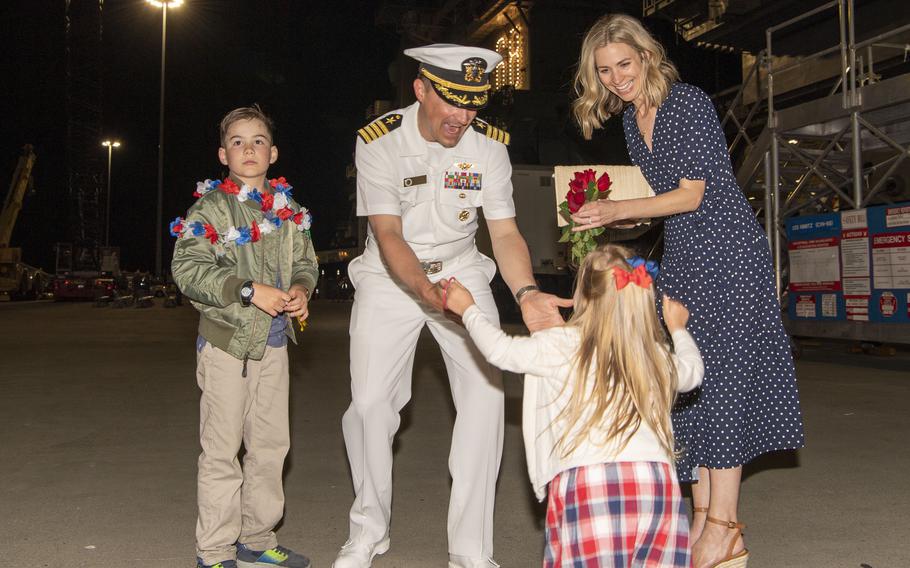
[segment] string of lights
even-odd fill
[[[526,83],[525,55],[526,47],[526,37],[520,26],[509,28],[496,42],[495,49],[503,58],[502,64],[497,67],[493,75],[493,87],[498,90],[504,86],[509,85],[517,89],[527,88]]]

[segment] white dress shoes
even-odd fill
[[[490,558],[472,558],[464,556],[449,554],[448,568],[500,568],[500,565],[498,564]]]
[[[390,544],[389,538],[386,538],[381,541],[371,545],[349,540],[340,550],[331,568],[369,568],[375,556],[383,554],[388,551]]]

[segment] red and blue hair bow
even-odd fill
[[[638,256],[627,259],[627,263],[632,267],[632,271],[627,271],[618,266],[613,266],[614,277],[617,290],[622,290],[631,282],[643,288],[650,288],[659,272],[658,264],[653,261],[647,261]]]

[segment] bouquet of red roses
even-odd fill
[[[576,266],[580,265],[585,256],[597,246],[595,238],[605,231],[602,227],[576,232],[571,231],[577,224],[571,219],[571,215],[578,211],[584,204],[608,197],[612,183],[608,174],[604,172],[598,179],[593,169],[587,169],[580,172],[574,172],[574,178],[569,183],[569,190],[566,195],[566,200],[559,204],[559,211],[568,222],[558,242],[571,242],[571,260]]]

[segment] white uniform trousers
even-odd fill
[[[491,557],[493,550],[493,520],[496,483],[502,454],[504,401],[501,372],[487,363],[476,349],[464,328],[418,302],[415,296],[394,281],[380,268],[357,265],[362,258],[352,262],[349,271],[356,290],[350,325],[352,403],[343,418],[343,429],[356,497],[350,513],[350,541],[365,545],[373,545],[388,537],[392,495],[393,438],[400,425],[400,411],[410,399],[413,362],[418,338],[423,326],[427,325],[441,348],[457,413],[449,458],[449,469],[452,481],[447,523],[449,553],[476,558]],[[490,259],[476,253],[431,277],[434,281],[453,275],[472,292],[479,307],[493,320],[498,322],[498,315],[489,285],[495,266]]]

